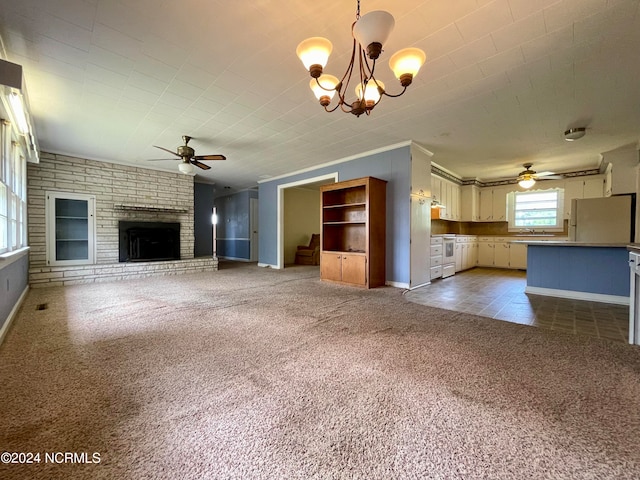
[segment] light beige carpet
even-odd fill
[[[384,288],[368,291],[319,282],[317,267],[299,267],[278,271],[243,264],[217,272],[32,290],[0,350],[0,451],[41,453],[40,464],[0,464],[1,479],[207,479],[413,479],[636,479],[640,477],[640,348],[577,337],[418,305],[405,300],[398,289]],[[75,462],[99,457],[100,463],[45,463],[45,453],[76,452]]]

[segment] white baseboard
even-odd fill
[[[5,336],[9,329],[12,323],[28,292],[29,286],[27,285],[18,300],[9,314],[3,325],[0,329],[0,345],[4,340]]]
[[[256,266],[266,268],[279,269],[277,266],[277,265],[262,263],[258,262]]]
[[[409,284],[407,283],[401,282],[387,281],[386,280],[385,285],[394,287],[399,288],[409,289]]]
[[[629,305],[630,301],[629,297],[603,294],[565,290],[528,286],[525,289],[525,293],[562,298],[582,300],[605,303],[623,305]]]
[[[216,258],[220,259],[236,261],[246,262],[248,263],[252,261],[250,259],[234,257],[224,256],[219,256]]]

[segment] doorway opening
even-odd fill
[[[276,268],[281,269],[293,264],[297,245],[308,243],[312,234],[320,232],[320,185],[338,182],[338,172],[327,174],[278,186],[277,207],[277,247],[278,251]]]

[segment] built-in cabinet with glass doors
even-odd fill
[[[93,264],[95,259],[95,196],[81,194],[54,192],[48,192],[46,196],[46,227],[47,249],[47,265],[70,265]]]

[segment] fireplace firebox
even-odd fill
[[[168,222],[141,222],[119,221],[119,262],[144,262],[170,260],[180,260],[180,224]]]

